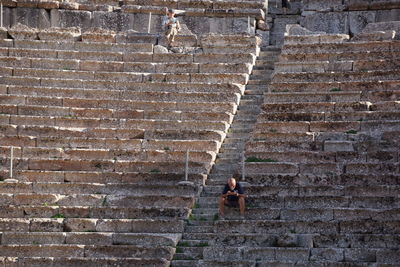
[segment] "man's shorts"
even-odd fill
[[[235,199],[226,199],[224,203],[225,206],[230,207],[238,207],[239,205],[239,198]]]
[[[166,36],[174,36],[178,34],[177,28],[175,27],[168,27],[165,33]]]

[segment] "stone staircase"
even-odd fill
[[[218,220],[217,196],[222,192],[222,189],[228,178],[241,172],[241,163],[245,145],[251,136],[252,128],[256,121],[257,117],[260,112],[260,107],[263,101],[263,95],[267,90],[274,68],[274,63],[278,58],[281,49],[272,46],[262,48],[259,56],[256,61],[254,68],[232,124],[217,156],[216,163],[208,177],[207,182],[187,221],[184,233],[177,247],[176,253],[172,262],[172,266],[199,266],[204,264],[204,249],[212,247],[216,238],[215,229],[215,224]],[[226,212],[227,218],[233,219],[238,216],[238,211],[229,212],[229,208]],[[213,266],[214,262],[208,262],[208,266]]]
[[[114,42],[0,39],[0,92],[1,114],[0,158],[2,163],[0,171],[0,263],[5,265],[32,266],[86,265],[151,266],[168,266],[184,228],[184,222],[212,165],[236,110],[258,53],[258,39],[245,35],[211,35],[202,37],[195,53],[160,53],[152,42]],[[183,178],[186,150],[190,150],[190,168],[189,179],[194,185],[177,185]],[[13,180],[9,171],[11,145],[13,148]]]

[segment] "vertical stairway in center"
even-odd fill
[[[204,248],[211,247],[216,237],[214,229],[214,223],[219,220],[218,215],[218,205],[217,200],[228,178],[238,174],[241,170],[242,155],[244,151],[246,142],[248,141],[251,135],[253,127],[261,110],[260,108],[263,101],[264,94],[267,90],[274,68],[274,64],[277,60],[280,53],[280,48],[273,46],[262,47],[259,57],[257,59],[244,94],[241,100],[236,114],[219,153],[215,164],[209,175],[200,197],[193,208],[192,213],[188,218],[184,233],[181,240],[177,246],[176,253],[172,262],[171,266],[214,266],[221,263],[204,262],[203,257]],[[227,219],[232,218],[236,213],[226,213]]]

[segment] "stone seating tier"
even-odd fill
[[[235,113],[258,51],[257,41],[251,41],[248,36],[225,36],[204,36],[197,47],[200,53],[174,53],[157,54],[157,48],[151,43],[107,43],[72,41],[60,42],[49,40],[2,40],[0,76],[1,130],[0,144],[1,172],[0,193],[2,205],[0,215],[1,249],[0,262],[16,262],[21,265],[57,264],[68,254],[67,264],[114,264],[142,266],[167,266],[173,255],[195,197],[213,163]],[[194,182],[193,186],[177,185],[184,177],[186,150],[189,150],[189,180]],[[13,153],[14,179],[9,180],[10,146],[14,146]],[[231,56],[230,61],[217,49],[224,46]]]
[[[190,264],[221,266],[234,262],[243,266],[369,266],[394,266],[398,264],[399,228],[398,206],[399,165],[399,129],[398,97],[399,81],[397,57],[398,40],[376,41],[349,41],[343,36],[319,34],[317,43],[295,42],[303,38],[288,36],[274,71],[271,83],[268,87],[256,82],[250,84],[251,88],[265,88],[264,101],[250,140],[246,146],[245,183],[248,194],[246,220],[238,219],[236,210],[227,211],[226,220],[216,220],[217,209],[215,196],[226,182],[226,168],[222,163],[213,169],[212,178],[199,201],[197,212],[187,226],[183,239],[193,242],[189,244],[177,243],[185,252],[176,254],[178,266]],[[196,242],[207,240],[208,246],[196,249]],[[240,170],[240,163],[234,162],[235,167]],[[207,222],[214,219],[213,225]]]

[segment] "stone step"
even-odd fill
[[[176,120],[160,120],[158,121],[150,119],[129,119],[124,120],[116,119],[75,118],[65,117],[53,117],[39,116],[17,115],[0,115],[0,120],[6,121],[6,124],[20,126],[24,125],[37,126],[54,126],[72,128],[87,128],[87,129],[100,127],[101,128],[111,128],[134,129],[166,129],[170,130],[177,129],[194,129],[207,130],[226,131],[229,125],[227,122],[219,121],[206,121],[186,120],[182,121]]]
[[[334,235],[339,233],[354,234],[372,233],[375,234],[399,234],[398,228],[400,224],[400,221],[387,221],[383,222],[379,221],[361,220],[350,220],[342,222],[317,222],[319,221],[308,222],[296,221],[298,222],[276,221],[269,221],[265,220],[255,221],[238,220],[234,221],[230,220],[230,221],[216,221],[214,228],[218,233],[250,233],[255,231],[261,234],[267,233],[268,234],[284,234],[288,233],[305,234],[330,234]],[[382,225],[389,227],[383,231],[381,229]]]
[[[103,76],[97,76],[92,71],[113,72],[127,72],[150,73],[175,73],[175,72],[192,74],[199,73],[245,73],[249,74],[251,70],[251,63],[184,63],[144,62],[138,63],[119,61],[82,60],[72,59],[37,58],[24,57],[23,59],[18,57],[0,57],[0,61],[3,66],[2,72],[6,73],[7,69],[3,67],[14,67],[13,76],[27,76],[52,77],[48,75],[54,72],[64,77],[75,74],[78,77],[89,79],[96,77],[100,78]],[[43,69],[51,70],[47,75]],[[63,70],[58,72],[55,70]],[[27,68],[25,69],[18,69],[20,68]],[[119,76],[114,74],[118,78]]]
[[[206,233],[190,233],[186,232],[182,234],[182,240],[211,240],[215,238],[216,234],[212,232]]]
[[[353,112],[362,111],[379,110],[384,109],[387,103],[383,102],[377,104],[366,101],[344,102],[335,102],[334,100],[330,102],[307,102],[299,101],[295,103],[285,102],[287,103],[264,103],[262,106],[262,110],[265,112],[327,112],[341,112],[348,111]],[[393,109],[396,105],[393,102]]]
[[[366,171],[370,173],[398,174],[398,164],[387,162],[377,163],[351,162],[343,164],[341,163],[310,163],[300,164],[284,162],[251,162],[246,164],[246,175],[267,173],[286,174],[295,174],[299,173],[304,174],[325,175],[330,173],[335,174],[360,174]]]
[[[173,173],[184,173],[185,165],[184,159],[180,162],[169,162],[141,161],[135,162],[124,160],[115,161],[113,160],[93,160],[71,159],[38,158],[34,159],[20,158],[22,159],[15,159],[14,166],[15,170],[42,170],[65,171],[99,171],[114,172],[112,171],[121,172],[139,172],[146,173],[150,172]],[[210,170],[210,165],[192,161],[189,163],[190,167],[190,173],[206,173]],[[8,159],[1,159],[3,161],[9,164]]]
[[[386,197],[396,196],[397,192],[400,188],[397,186],[387,186],[389,185],[375,186],[371,185],[365,186],[320,186],[322,185],[314,186],[287,186],[289,185],[274,186],[250,184],[243,185],[246,194],[249,198],[267,196],[316,196],[316,200],[318,196],[371,196],[371,197],[375,196]],[[204,186],[202,193],[202,197],[216,197],[220,196],[223,189],[223,185],[216,186]]]
[[[44,85],[48,87],[43,88],[37,87],[40,84],[35,84],[36,88],[32,92],[32,89],[24,87],[11,87],[8,93],[13,95],[42,96],[64,97],[71,98],[71,95],[66,95],[67,92],[76,94],[75,97],[82,98],[89,98],[95,99],[99,97],[83,97],[86,93],[94,93],[95,91],[86,91],[85,86],[94,87],[94,89],[100,89],[104,90],[108,85],[114,86],[118,86],[118,82],[113,82],[105,81],[106,84],[99,83],[96,81],[82,81],[82,84],[76,82],[76,80],[67,80],[53,79],[52,83]],[[184,102],[218,102],[217,99],[212,100],[213,96],[220,95],[219,101],[222,102],[221,97],[227,101],[224,102],[231,102],[238,103],[240,98],[240,94],[235,92],[207,93],[175,92],[140,92],[125,90],[117,92],[112,92],[117,94],[110,100],[117,98],[118,99],[124,98],[128,100],[145,101],[170,102],[176,101],[178,100]],[[9,82],[18,85],[18,81],[13,77],[4,77],[0,81],[3,84]],[[56,90],[52,87],[63,87],[66,89]],[[20,77],[19,81],[24,81],[24,78]],[[89,83],[87,85],[83,84],[87,82]]]
[[[394,196],[381,197],[377,196],[327,196],[315,194],[312,196],[287,196],[283,197],[269,196],[249,196],[246,200],[249,207],[270,208],[284,208],[293,209],[316,208],[324,209],[336,207],[347,208],[356,208],[360,209],[364,208],[375,209],[385,209],[398,208],[400,201],[398,197]],[[203,208],[217,208],[218,197],[203,197],[199,199],[199,205]],[[374,201],[382,201],[379,203],[374,203]]]
[[[177,161],[179,162],[185,159],[186,154],[186,150],[179,150],[175,148],[164,147],[164,152],[156,149],[143,150],[141,149],[123,149],[119,150],[109,149],[99,149],[93,148],[89,149],[71,148],[65,148],[25,147],[21,148],[15,147],[13,152],[15,158],[29,158],[33,157],[42,159],[47,158],[54,158],[67,160],[70,159],[76,160],[80,159],[87,160],[96,160],[100,159],[117,161],[120,160],[132,160],[132,158],[141,161]],[[215,158],[212,153],[204,152],[197,152],[193,151],[189,153],[190,161],[207,163],[211,161]],[[10,147],[0,147],[0,156],[5,158],[10,156]]]
[[[173,63],[213,63],[217,62],[222,63],[250,63],[254,62],[254,55],[249,54],[233,53],[229,54],[229,57],[221,54],[209,54],[205,53],[197,54],[183,54],[171,53],[159,54],[151,52],[137,52],[125,53],[125,51],[118,51],[114,52],[110,51],[86,51],[41,49],[19,48],[11,48],[4,48],[1,54],[2,56],[19,57],[44,58],[65,59],[92,60],[112,61],[135,62]]]
[[[374,160],[375,154],[367,155],[369,154],[358,154],[355,152],[350,152],[338,151],[341,150],[345,150],[342,148],[338,148],[331,152],[315,151],[296,151],[294,150],[282,152],[278,151],[274,151],[275,147],[270,150],[260,151],[259,152],[247,150],[246,155],[249,161],[281,162],[306,163],[330,163],[339,161],[344,160],[356,162],[366,162],[373,161],[380,162],[379,158]],[[393,162],[396,158],[394,152],[383,152],[380,154],[384,155],[381,162],[388,161],[388,158],[392,158]]]
[[[209,241],[205,239],[201,240],[193,240],[181,239],[177,245],[182,248],[193,247],[205,247],[209,246],[208,242]]]
[[[185,233],[208,233],[213,232],[213,226],[186,226],[185,229]]]
[[[26,95],[37,95],[36,92],[40,92],[46,90],[59,90],[57,91],[70,90],[67,92],[85,92],[89,95],[85,98],[119,99],[122,94],[127,92],[129,88],[135,87],[135,92],[154,92],[165,93],[170,92],[181,93],[185,92],[190,93],[212,93],[219,92],[244,94],[244,85],[225,83],[215,83],[212,90],[206,83],[200,82],[191,82],[179,79],[179,75],[172,74],[179,82],[174,81],[171,74],[159,75],[159,77],[152,76],[140,77],[139,74],[130,73],[112,75],[112,73],[100,72],[95,73],[100,77],[90,80],[79,78],[79,84],[76,80],[68,78],[55,78],[51,75],[50,78],[22,77],[15,76],[13,77],[4,77],[1,79],[9,84],[0,84],[1,88],[9,94],[17,94],[17,92],[27,92]],[[98,91],[91,91],[88,89],[95,89]],[[93,95],[90,95],[91,92],[97,92]],[[29,83],[24,83],[24,81],[29,81]]]
[[[337,266],[347,266],[347,262],[342,265],[334,263],[338,261],[345,261],[345,259],[358,261],[367,260],[367,258],[378,259],[373,262],[388,262],[384,259],[379,259],[384,255],[394,255],[393,251],[389,250],[375,251],[377,250],[368,250],[363,253],[355,255],[359,250],[355,249],[341,248],[332,249],[320,248],[290,248],[286,247],[280,248],[273,247],[261,248],[263,249],[253,247],[241,248],[224,247],[220,249],[220,253],[212,252],[211,248],[206,248],[204,252],[205,258],[204,264],[212,264],[212,266],[222,266],[228,262],[233,262],[242,266],[254,266],[254,264],[260,264],[260,266],[273,266],[277,265],[284,266],[294,266],[294,264],[301,264],[305,266],[312,264],[320,265],[325,263]],[[359,266],[368,266],[367,263],[364,265]]]
[[[11,194],[7,194],[1,193],[0,195],[8,205],[29,205],[66,206],[70,207],[77,206],[102,207],[118,207],[122,205],[126,205],[126,207],[148,207],[152,201],[154,202],[153,207],[179,207],[191,207],[194,200],[193,196],[169,196],[167,195],[159,196],[159,200],[155,202],[155,196],[150,194],[150,195],[143,194],[139,195],[116,195],[94,194],[72,194],[68,195],[64,194],[40,194],[36,193],[32,194],[27,193]],[[29,198],[31,198],[31,202],[29,202]]]
[[[244,94],[246,94],[242,97],[249,96],[263,96],[264,92],[265,91],[260,90],[256,89],[258,90],[253,90],[249,89],[245,91]]]
[[[100,52],[131,52],[135,53],[139,52],[144,53],[153,53],[153,45],[148,43],[122,43],[88,42],[64,42],[45,40],[10,40],[11,45],[10,47],[18,48],[31,49],[59,50],[65,51]]]
[[[39,182],[61,183],[65,182],[70,183],[105,183],[103,184],[112,183],[138,183],[150,185],[164,185],[169,184],[174,185],[183,180],[182,174],[176,173],[167,173],[154,172],[150,173],[128,172],[121,173],[115,172],[103,172],[67,171],[69,172],[57,171],[35,170],[16,170],[14,173],[15,177],[22,182]],[[188,179],[198,185],[203,184],[206,178],[206,174],[189,174]],[[2,178],[9,177],[8,171],[1,170],[0,174]]]
[[[376,81],[372,80],[344,81],[324,81],[320,82],[316,81],[298,82],[274,82],[269,85],[270,92],[318,92],[330,92],[363,91],[386,90],[396,89],[400,88],[400,80],[382,80]]]
[[[14,125],[2,125],[1,128],[7,136],[16,136],[25,137],[29,136],[44,137],[70,137],[103,138],[116,139],[114,138],[123,139],[141,139],[158,140],[159,143],[162,140],[176,140],[174,141],[183,140],[214,140],[222,143],[223,133],[217,131],[187,130],[165,130],[157,129],[144,131],[144,129],[129,129],[103,128],[99,127],[88,131],[87,128],[74,128],[50,126],[38,126],[22,125],[18,126]],[[162,150],[168,150],[166,147]]]
[[[390,70],[398,68],[398,58],[391,58],[389,59],[375,59],[374,61],[368,60],[343,60],[332,63],[328,61],[312,61],[304,62],[292,61],[278,62],[275,64],[275,68],[276,72],[317,72],[342,71],[369,71],[378,69],[383,70],[387,69]]]
[[[111,246],[87,245],[83,246],[77,245],[34,245],[1,245],[0,255],[10,257],[35,257],[40,254],[43,257],[63,257],[66,253],[71,257],[84,257],[84,256],[96,258],[97,257],[119,258],[132,257],[152,259],[163,259],[171,260],[174,252],[174,248],[163,247],[145,248],[141,246],[123,246],[125,245]]]
[[[188,216],[189,208],[179,207],[167,207],[163,208],[151,207],[110,207],[104,206],[100,207],[92,206],[66,206],[57,206],[44,202],[46,203],[35,205],[1,206],[2,210],[0,212],[0,218],[54,218],[58,217],[63,218],[82,218],[105,219],[129,219],[133,218],[150,219],[172,219],[176,218],[180,219],[184,219]]]
[[[161,111],[155,111],[131,110],[101,109],[103,108],[81,108],[59,107],[54,107],[34,105],[26,105],[22,106],[16,105],[2,105],[3,114],[18,115],[41,116],[48,116],[53,117],[58,116],[62,117],[83,118],[118,119],[153,119],[157,120],[164,119],[174,119],[185,120],[189,118],[199,120],[225,120],[230,122],[233,118],[232,114],[215,112],[203,112]]]
[[[141,139],[120,139],[88,137],[59,137],[55,136],[51,137],[42,137],[34,138],[27,136],[9,136],[0,138],[0,142],[3,148],[5,146],[11,147],[9,146],[19,147],[17,146],[34,147],[36,146],[45,149],[45,148],[52,149],[62,148],[75,149],[101,149],[105,150],[109,149],[114,150],[131,150],[142,151],[146,150],[183,151],[190,150],[199,152],[204,149],[207,151],[217,151],[218,144],[214,141],[200,140],[147,140],[145,145],[143,144]],[[115,158],[113,157],[107,161],[111,162]],[[193,154],[195,159],[195,154]]]
[[[80,110],[91,109],[95,111],[100,109],[110,113],[111,110],[115,110],[118,116],[125,116],[122,114],[131,114],[132,117],[138,116],[142,112],[148,113],[150,117],[163,111],[175,113],[179,117],[179,113],[186,112],[190,113],[196,110],[196,112],[205,112],[206,114],[211,111],[222,114],[223,117],[227,115],[230,117],[236,108],[236,104],[232,103],[220,103],[219,107],[217,102],[181,103],[177,108],[177,103],[172,101],[172,102],[129,100],[107,99],[103,100],[79,98],[75,98],[52,96],[37,96],[14,95],[12,96],[0,95],[1,102],[5,101],[10,102],[15,105],[25,105],[25,100],[27,105],[31,104],[37,106],[43,106],[45,102],[49,108],[59,108],[61,107],[75,109],[79,114]],[[157,105],[160,111],[155,112],[153,108]]]
[[[91,265],[94,263],[104,266],[111,265],[140,266],[156,266],[165,267],[170,266],[170,262],[166,259],[162,258],[158,259],[149,259],[133,257],[133,258],[127,257],[129,256],[119,258],[117,257],[108,257],[103,256],[91,257],[65,257],[65,252],[63,255],[63,247],[52,247],[58,250],[60,255],[59,257],[25,257],[25,256],[17,258],[6,258],[0,262],[6,264],[18,264],[28,266],[49,266],[54,265],[59,266],[63,265],[72,266],[85,266]],[[39,255],[41,251],[46,251],[43,249],[38,251],[34,250]],[[24,253],[25,248],[20,250]],[[68,252],[69,248],[65,250]],[[52,249],[51,247],[48,249]]]
[[[396,47],[396,43],[394,42],[368,41],[363,42],[347,42],[329,43],[325,43],[311,44],[307,43],[287,44],[283,50],[282,54],[287,54],[308,53],[312,54],[317,53],[328,53],[333,52],[339,53],[356,52],[365,53],[378,52],[399,51]]]
[[[260,76],[253,76],[252,78],[254,79],[250,80],[249,80],[247,84],[250,85],[259,85],[257,86],[261,85],[264,86],[268,85],[271,81],[271,79],[267,79],[266,77]]]
[[[297,92],[267,93],[264,97],[265,103],[290,103],[297,102],[295,103],[324,102],[358,102],[362,101],[361,98],[361,92],[357,91],[352,92],[326,92],[321,93],[307,92]]]
[[[264,234],[261,236],[255,233],[225,233],[223,234],[216,234],[209,238],[213,244],[223,247],[257,247],[261,248],[272,247],[282,247],[323,248],[337,248],[336,245],[332,241],[335,239],[342,241],[346,241],[347,244],[351,244],[351,248],[358,248],[367,247],[376,249],[378,248],[396,248],[396,239],[400,235],[396,234],[391,235],[379,234],[338,234],[334,235],[316,234],[298,234],[294,233],[274,234]],[[384,242],[375,242],[376,240],[384,240]],[[389,245],[385,247],[385,242]]]
[[[375,130],[383,131],[387,132],[392,131],[397,131],[398,129],[397,121],[386,121],[378,120],[376,121],[372,120],[370,121],[332,121],[320,122],[316,121],[308,122],[279,122],[271,122],[259,123],[255,126],[257,131],[267,128],[271,132],[330,132],[357,133],[358,131],[363,132],[371,132]],[[293,128],[289,130],[288,126],[292,126]]]
[[[174,185],[143,185],[139,183],[115,183],[111,184],[89,183],[49,183],[15,182],[2,182],[0,185],[0,193],[7,194],[32,193],[45,194],[88,194],[111,195],[126,195],[130,196],[139,195],[137,196],[146,195],[152,195],[185,196],[195,195],[197,191],[196,186],[182,185],[178,186]]]
[[[197,260],[193,259],[194,260],[190,259],[182,260],[184,259],[179,260],[175,259],[171,262],[171,266],[174,267],[179,267],[183,266],[181,267],[190,266],[198,266],[198,264]]]
[[[65,137],[78,137],[95,138],[113,139],[117,138],[122,140],[125,139],[144,139],[153,140],[158,143],[162,140],[178,141],[179,140],[213,140],[221,142],[223,134],[217,131],[201,131],[183,130],[179,131],[175,130],[167,130],[161,131],[160,129],[150,130],[145,132],[143,129],[129,129],[103,128],[99,127],[90,131],[88,131],[86,127],[80,128],[51,126],[39,126],[21,125],[19,126],[11,124],[7,125],[2,125],[2,129],[7,136],[17,136],[21,137],[36,136],[37,138],[42,137],[52,137],[56,138]],[[163,150],[168,150],[172,148],[165,146]]]
[[[302,61],[302,62],[317,61],[324,61],[328,60],[335,61],[363,60],[365,60],[366,56],[365,51],[349,51],[345,52],[332,50],[333,51],[324,51],[315,53],[301,53],[301,52],[294,54],[290,53],[286,53],[285,49],[279,58],[281,62]],[[368,57],[373,58],[379,60],[390,59],[399,57],[400,53],[399,51],[368,51]]]
[[[75,245],[97,245],[101,246],[120,245],[128,245],[149,247],[156,246],[164,246],[173,247],[177,245],[180,234],[176,234],[140,233],[119,233],[97,232],[16,232],[18,233],[11,232],[4,232],[2,235],[2,245],[28,245],[32,244],[51,245],[61,245],[66,244]]]
[[[354,173],[350,174],[319,174],[320,179],[309,175],[294,175],[272,174],[258,174],[246,175],[246,181],[252,184],[266,184],[279,186],[283,184],[295,184],[320,186],[331,185],[370,186],[381,185],[396,185],[400,178],[400,174],[371,173],[367,174],[363,173]],[[225,175],[209,174],[210,177],[206,185],[225,185],[227,177]]]
[[[130,86],[135,86],[139,82],[131,81],[123,81],[101,80],[87,80],[79,79],[78,83],[76,79],[60,78],[40,78],[32,77],[10,76],[5,76],[0,79],[0,85],[40,86],[53,87],[95,89],[109,89],[118,90],[130,88]],[[191,82],[198,84],[210,83],[210,82],[218,84],[234,83],[239,84],[239,87],[247,83],[247,74],[194,74],[196,73],[190,75]],[[162,75],[161,79],[155,79],[156,84],[167,79]],[[123,90],[124,93],[133,93],[134,91]],[[152,81],[141,84],[149,84],[151,85]],[[172,88],[176,85],[172,84]],[[151,76],[149,79],[152,80]]]
[[[33,218],[29,219],[15,218],[8,218],[6,219],[0,218],[0,228],[2,232],[63,232],[65,228],[69,232],[110,232],[133,233],[179,233],[183,231],[184,224],[182,220],[138,219],[96,219],[74,218],[61,219],[45,218]]]
[[[273,82],[303,82],[311,80],[319,82],[334,82],[353,81],[357,81],[361,80],[365,81],[388,80],[397,80],[400,78],[397,70],[393,69],[391,70],[382,70],[360,71],[347,71],[319,73],[313,72],[301,73],[279,72],[275,73],[273,78]]]

